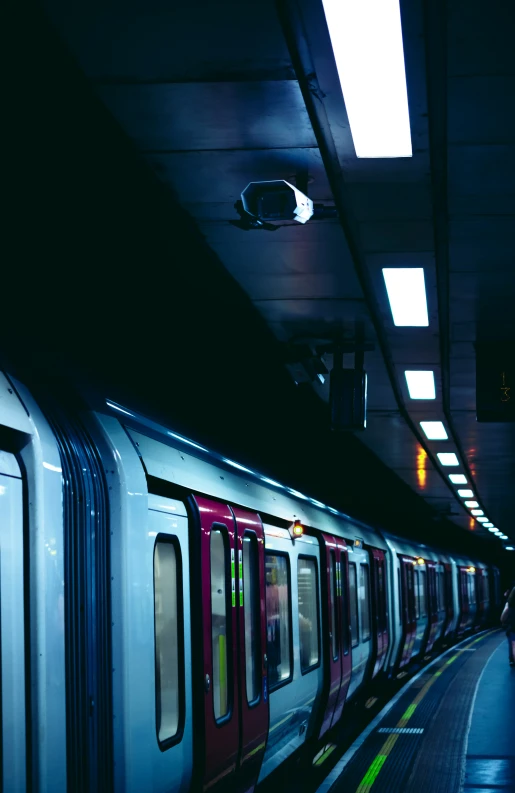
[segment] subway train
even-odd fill
[[[498,571],[477,559],[460,557],[380,532],[135,413],[128,407],[108,401],[71,408],[62,401],[36,392],[6,373],[0,373],[0,537],[1,767],[5,793],[99,793],[172,793],[213,790],[251,791],[293,757],[315,757],[349,712],[349,704],[370,693],[372,682],[400,674],[411,663],[486,625],[500,598]]]

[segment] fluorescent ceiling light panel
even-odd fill
[[[436,399],[434,375],[433,371],[426,371],[406,370],[405,375],[410,398],[413,399]]]
[[[449,474],[449,478],[452,483],[455,484],[467,484],[467,480],[465,476],[462,474]]]
[[[484,523],[484,527],[489,529],[494,528],[495,528],[493,524],[490,522],[486,522],[488,523]]]
[[[498,530],[494,527],[488,527],[488,530],[493,533],[496,533],[497,531]]]
[[[459,462],[457,457],[455,453],[437,453],[437,456],[440,462],[444,466],[458,466]]]
[[[506,545],[505,550],[510,551],[514,551],[515,549],[515,548],[511,546],[507,546]]]
[[[322,0],[357,157],[375,158],[380,157],[412,157],[412,151],[399,0]]]
[[[473,491],[469,489],[459,489],[457,492],[460,497],[465,498],[472,498],[474,495]],[[455,475],[451,475],[451,477],[453,476]]]
[[[426,436],[430,440],[442,440],[449,439],[445,428],[441,421],[421,421],[420,425]]]
[[[504,540],[509,538],[508,537],[508,536],[504,534],[500,534],[499,537],[499,538]]]
[[[484,523],[488,521],[489,520],[485,517],[477,517],[476,520],[477,522]]]
[[[477,501],[465,501],[464,504],[466,507],[471,508],[477,508],[479,505]]]
[[[392,313],[394,324],[400,326],[420,327],[429,325],[424,275],[424,268],[383,268],[383,274]]]
[[[472,515],[477,516],[482,516],[484,515],[484,511],[480,509],[472,509],[471,512]]]

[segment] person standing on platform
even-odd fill
[[[509,657],[509,663],[513,668],[515,665],[515,581],[505,593],[507,600],[505,607],[501,616],[501,622],[502,626],[506,631],[508,641]]]

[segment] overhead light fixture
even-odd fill
[[[383,275],[395,326],[429,326],[425,285],[423,268],[382,268]]]
[[[484,517],[478,517],[476,518],[477,522],[482,523],[488,522],[488,518]]]
[[[494,528],[494,524],[490,522],[486,522],[488,523],[484,523],[484,527],[489,529]]]
[[[462,474],[449,474],[449,478],[452,483],[455,484],[467,484],[467,480],[465,476]]]
[[[410,125],[399,0],[322,0],[357,157],[373,158],[412,157]]]
[[[455,453],[437,453],[437,456],[440,462],[444,466],[458,466],[459,462],[457,457]]]
[[[457,492],[460,497],[465,498],[472,498],[474,495],[473,491],[469,489],[459,489]],[[451,475],[451,477],[453,476],[455,475]]]
[[[482,516],[484,515],[484,511],[480,509],[472,509],[471,512],[472,515],[477,516]]]
[[[433,371],[428,371],[406,370],[405,375],[410,398],[413,399],[436,399],[434,375]]]
[[[421,421],[420,425],[426,436],[430,440],[443,440],[448,439],[448,435],[444,426],[441,421]]]
[[[488,530],[493,533],[496,533],[497,531],[498,530],[494,527],[488,527]]]
[[[514,551],[515,549],[515,548],[511,546],[507,546],[506,545],[505,550],[510,551]]]
[[[508,536],[504,534],[500,534],[499,537],[499,538],[504,540],[508,539]]]
[[[503,533],[499,530],[497,528],[494,532],[494,534],[497,536],[499,536]]]
[[[469,508],[477,508],[479,505],[477,501],[470,500],[464,502],[464,505]]]

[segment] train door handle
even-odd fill
[[[206,694],[209,693],[210,689],[210,676],[211,675],[207,674],[205,676],[204,688],[205,686],[205,692]]]

